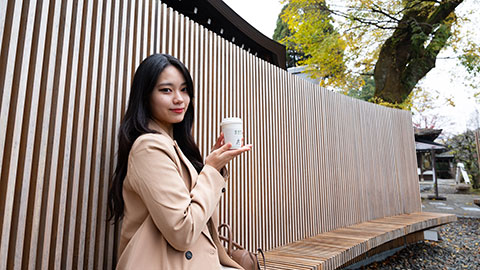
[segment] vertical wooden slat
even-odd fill
[[[81,45],[80,35],[82,27],[83,1],[81,1],[73,4],[72,19],[72,28],[69,39],[74,44],[69,49],[67,58],[69,61],[66,66],[71,67],[69,75],[67,78],[66,89],[71,89],[70,98],[64,105],[69,107],[65,110],[70,112],[75,111],[75,113],[70,113],[63,115],[68,118],[67,123],[64,122],[63,128],[67,130],[62,133],[66,133],[64,147],[69,150],[68,157],[64,161],[64,173],[62,178],[72,179],[67,184],[64,194],[66,196],[64,204],[66,208],[62,209],[62,223],[58,222],[57,238],[56,263],[59,268],[67,268],[67,258],[73,256],[73,252],[74,234],[71,228],[75,226],[76,209],[78,197],[78,182],[76,180],[74,167],[76,155],[75,143],[77,139],[76,136],[78,99],[81,92],[76,86],[78,78],[77,75],[81,74],[78,64],[81,60],[78,53]]]
[[[5,23],[7,11],[7,1],[4,1],[0,2],[0,47],[3,42],[3,37],[5,29],[6,23]],[[0,100],[1,102],[1,98],[0,96]]]
[[[109,133],[105,131],[106,127],[105,123],[108,119],[110,104],[108,101],[109,97],[110,88],[107,88],[108,78],[108,72],[111,66],[108,62],[109,53],[111,52],[112,40],[109,36],[109,32],[112,8],[111,3],[104,2],[101,22],[101,33],[98,76],[97,91],[99,91],[99,98],[95,108],[95,124],[94,129],[97,136],[94,150],[95,156],[103,156],[104,158],[100,159],[96,159],[95,168],[95,174],[94,178],[92,207],[93,207],[91,218],[90,241],[90,255],[89,268],[99,268],[103,263],[101,258],[104,254],[104,241],[103,237],[105,226],[105,220],[106,212],[103,202],[106,198],[105,187],[106,178],[105,171],[106,163],[108,164],[109,157],[108,152],[109,143],[105,143],[105,136]]]
[[[253,115],[251,115],[252,107],[252,75],[251,77],[252,68],[251,55],[246,52],[243,52],[244,58],[244,78],[245,90],[243,119],[249,124],[244,124],[244,139],[245,144],[252,144],[252,139],[253,133],[252,129]],[[245,220],[246,240],[246,247],[252,250],[254,245],[253,240],[253,233],[254,205],[253,197],[254,189],[252,181],[245,181],[245,179],[252,179],[252,170],[245,170],[244,173],[245,190],[248,190],[245,194],[245,202],[246,212],[244,213],[246,221]],[[252,164],[252,153],[248,152],[245,157],[243,167],[246,167]]]
[[[31,167],[24,172],[24,178],[29,180],[30,186],[26,218],[26,223],[25,234],[26,238],[24,243],[17,242],[17,247],[23,245],[23,258],[22,267],[34,270],[36,263],[35,257],[38,245],[39,219],[39,207],[41,196],[40,192],[42,184],[40,173],[38,173],[39,160],[38,141],[38,130],[42,130],[37,125],[39,117],[42,98],[40,94],[41,68],[44,53],[45,39],[45,24],[48,17],[41,11],[46,9],[46,2],[36,6],[35,19],[33,33],[32,52],[29,67],[29,75],[27,89],[32,89],[31,96],[41,98],[32,98],[30,112],[26,113],[25,117],[30,119],[28,125],[29,131],[26,151],[27,159],[31,159]]]
[[[3,68],[0,73],[0,84],[2,88],[0,95],[1,100],[0,117],[0,125],[4,131],[0,133],[0,177],[2,180],[0,183],[0,212],[4,214],[0,218],[1,233],[0,250],[0,269],[6,269],[7,265],[9,240],[11,236],[11,225],[13,213],[14,193],[16,172],[15,167],[17,153],[19,144],[11,142],[18,139],[13,136],[13,132],[19,133],[18,127],[20,120],[17,115],[10,115],[16,111],[18,93],[13,88],[13,80],[16,63],[18,42],[20,38],[21,14],[23,8],[21,2],[8,2],[6,12],[11,15],[6,18],[2,39],[0,58],[0,63]],[[20,52],[20,57],[23,53],[24,52]],[[4,130],[6,126],[8,129]]]
[[[68,230],[68,238],[71,239],[66,246],[67,251],[65,264],[67,268],[71,268],[78,263],[83,263],[83,257],[77,256],[78,252],[83,252],[84,231],[83,227],[84,217],[83,204],[86,193],[84,188],[88,185],[82,180],[85,176],[84,172],[85,160],[83,146],[85,142],[84,132],[84,120],[86,119],[87,91],[86,79],[88,75],[89,57],[89,46],[91,38],[90,34],[92,17],[92,2],[86,1],[79,7],[82,11],[82,26],[80,37],[80,49],[78,57],[78,74],[75,82],[78,89],[75,99],[74,122],[73,135],[73,139],[71,143],[71,148],[75,153],[72,157],[70,164],[70,168],[72,168],[71,178],[72,192],[72,200],[70,222],[70,227]]]
[[[159,53],[165,53],[166,51],[167,37],[166,37],[168,33],[167,28],[167,16],[166,11],[167,13],[167,8],[165,4],[161,4],[160,9],[160,17],[159,19],[161,26],[159,29],[159,34],[158,32],[159,39],[158,44],[159,42]],[[193,24],[193,22],[190,23]]]
[[[104,62],[106,72],[104,82],[105,99],[103,106],[105,109],[105,116],[102,125],[103,133],[101,149],[100,153],[105,153],[105,158],[101,160],[100,170],[99,200],[98,198],[99,210],[97,213],[97,220],[99,224],[96,229],[96,247],[95,260],[96,264],[94,268],[101,269],[108,269],[113,268],[108,264],[111,264],[112,258],[111,250],[109,250],[109,246],[113,246],[113,234],[109,233],[109,225],[106,221],[107,211],[107,205],[102,202],[106,202],[110,176],[113,172],[112,162],[115,154],[112,150],[112,145],[115,141],[115,134],[113,134],[113,127],[114,109],[115,105],[114,98],[115,92],[114,81],[117,65],[117,60],[114,55],[118,47],[118,37],[116,30],[120,28],[118,24],[119,2],[111,3],[108,9],[110,14],[108,22],[105,27],[105,35],[108,42],[107,50],[105,54]],[[154,50],[152,44],[150,49]]]
[[[129,86],[122,84],[124,71],[121,67],[124,65],[124,61],[125,45],[126,40],[125,33],[127,27],[126,22],[126,6],[122,0],[115,6],[119,8],[116,8],[115,16],[118,16],[118,27],[114,26],[112,28],[112,32],[118,34],[118,42],[112,41],[116,44],[119,44],[115,53],[112,49],[114,69],[118,67],[114,75],[112,75],[112,80],[111,85],[113,93],[113,120],[112,118],[113,128],[111,132],[112,144],[110,157],[115,157],[118,150],[117,137],[122,112],[121,109],[122,95]],[[106,244],[108,249],[105,257],[106,265],[105,269],[111,269],[116,261],[117,249],[117,227],[110,224],[107,227]],[[115,159],[114,158],[110,164],[109,175],[109,181],[116,165]],[[118,61],[116,65],[114,61]],[[117,31],[118,28],[122,31]]]
[[[6,267],[16,267],[21,267],[22,263],[23,243],[26,237],[25,230],[27,215],[28,194],[30,190],[30,185],[29,177],[31,161],[31,151],[24,155],[27,149],[32,147],[32,132],[29,124],[33,122],[30,116],[30,108],[32,104],[32,97],[27,94],[27,76],[31,78],[31,70],[29,66],[31,50],[32,36],[34,19],[33,14],[36,8],[35,4],[31,5],[23,5],[20,35],[18,42],[17,56],[15,63],[15,72],[12,89],[19,89],[17,106],[15,114],[19,116],[23,116],[21,121],[16,122],[14,136],[14,144],[20,144],[18,148],[18,154],[17,168],[10,168],[9,170],[17,171],[15,197],[13,203],[12,225],[10,233],[11,237],[9,246],[9,250],[12,254]],[[24,17],[29,16],[28,20]],[[13,153],[12,159],[16,153]]]
[[[84,187],[84,202],[82,214],[82,224],[85,231],[80,252],[84,255],[84,260],[79,261],[80,265],[91,270],[94,265],[94,251],[96,232],[94,225],[96,224],[97,201],[99,180],[99,163],[100,159],[95,158],[99,153],[99,138],[104,133],[99,127],[97,120],[103,118],[103,109],[99,107],[103,102],[104,94],[101,88],[101,83],[103,79],[102,65],[101,61],[104,55],[103,41],[104,23],[104,3],[98,3],[94,9],[94,18],[92,32],[92,40],[90,48],[90,52],[93,61],[88,71],[89,84],[86,85],[90,90],[87,95],[86,118],[85,116],[86,126],[84,135],[87,139],[86,160],[86,171],[85,176],[93,180],[86,183]]]
[[[252,224],[253,232],[252,236],[253,236],[252,242],[254,247],[258,246],[262,246],[263,242],[261,242],[260,237],[261,233],[259,216],[261,211],[259,199],[259,183],[262,179],[259,179],[259,170],[258,159],[259,153],[261,146],[258,140],[258,117],[257,115],[259,99],[258,98],[258,77],[259,71],[257,63],[259,60],[252,56],[251,59],[252,63],[251,64],[252,70],[251,74],[252,76],[251,93],[252,107],[251,114],[255,117],[251,117],[252,123],[250,127],[252,143],[256,149],[251,153],[252,157],[252,189],[253,187],[252,196],[253,206],[254,210],[252,214],[253,215]]]
[[[20,27],[22,7],[22,2],[15,2],[11,1],[7,3],[2,3],[3,8],[6,8],[4,12],[12,15],[3,19],[4,25],[2,25],[2,39],[0,55],[0,63],[3,68],[0,73],[0,83],[2,91],[0,97],[0,127],[7,127],[7,123],[9,115],[9,110],[14,106],[11,102],[13,77],[17,49],[20,32]],[[6,139],[8,139],[6,132],[2,132],[0,135],[0,176],[5,180],[8,173],[7,164],[3,164],[10,161],[4,161],[4,155],[9,156],[9,149],[6,144]],[[6,243],[2,241],[0,248],[0,254],[6,254]],[[8,210],[6,213],[9,214],[9,208],[4,205],[10,200],[6,199],[7,202],[4,201],[0,204],[1,210]],[[4,229],[9,230],[5,225],[3,225]],[[0,187],[4,190],[4,184]],[[7,63],[14,63],[14,64],[7,65]],[[16,95],[14,91],[12,95]]]
[[[61,44],[63,37],[63,28],[60,24],[60,17],[65,11],[65,6],[58,2],[51,2],[49,12],[51,14],[47,28],[47,48],[46,57],[43,68],[44,68],[42,76],[46,76],[45,83],[41,87],[47,91],[45,100],[40,101],[46,103],[43,114],[43,122],[41,134],[43,136],[41,144],[50,146],[40,150],[40,157],[43,162],[41,172],[45,176],[43,189],[47,189],[43,192],[42,205],[42,219],[40,229],[42,232],[39,245],[41,249],[37,256],[37,260],[42,258],[44,259],[37,263],[43,267],[48,267],[49,261],[54,254],[52,250],[52,241],[51,237],[56,233],[52,230],[54,225],[55,189],[56,185],[55,181],[57,172],[55,167],[58,162],[58,137],[54,138],[59,127],[57,111],[61,115],[62,113],[60,109],[63,93],[59,91],[59,78],[53,75],[60,73],[60,65],[63,47]]]
[[[219,68],[217,71],[219,77],[217,82],[218,86],[218,89],[223,89],[218,91],[216,100],[217,104],[223,104],[224,92],[223,90],[225,86],[224,81],[225,83],[224,76],[224,68]],[[224,64],[225,58],[224,56],[223,58],[225,46],[224,48],[225,41],[224,39],[218,38],[217,44],[218,48],[218,67],[224,67],[225,63]],[[220,223],[225,223],[226,213],[225,214],[226,208],[224,207],[226,204],[226,196],[225,192],[220,201],[220,211],[219,216]],[[223,119],[224,115],[224,106],[217,107],[218,119],[218,123]],[[230,181],[227,181],[226,188],[228,188]]]
[[[214,47],[213,35],[212,31],[208,31],[207,41],[208,41],[206,60],[206,70],[208,74],[206,78],[206,83],[207,81],[205,92],[207,98],[205,104],[206,110],[205,114],[207,123],[206,127],[205,142],[206,148],[203,154],[205,157],[210,153],[210,149],[212,149],[214,141],[216,138],[216,134],[214,128],[214,111],[215,107],[214,100],[214,83],[215,77],[214,75],[215,71],[213,68],[214,56],[213,45]]]
[[[60,93],[64,92],[63,97],[59,96],[57,110],[57,116],[55,125],[58,127],[54,135],[59,144],[58,156],[56,159],[58,164],[54,168],[57,172],[55,181],[52,176],[51,181],[57,183],[55,200],[54,219],[53,225],[55,230],[52,234],[51,244],[53,245],[51,252],[50,266],[53,262],[54,268],[59,269],[62,261],[61,258],[63,248],[63,238],[65,234],[65,227],[67,196],[67,189],[70,183],[66,181],[61,181],[68,178],[69,169],[68,165],[71,155],[70,148],[65,146],[72,140],[71,128],[72,122],[72,115],[67,113],[73,109],[73,99],[75,95],[75,88],[69,85],[72,79],[72,73],[67,71],[67,66],[72,66],[73,54],[74,47],[77,45],[72,37],[75,33],[75,18],[76,6],[74,7],[72,2],[67,2],[64,16],[65,20],[61,22],[63,34],[62,47],[58,56],[61,57],[61,62],[58,76],[59,80],[57,87]]]

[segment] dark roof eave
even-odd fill
[[[221,0],[205,0],[189,1],[167,0],[162,0],[162,2],[178,12],[183,14],[212,32],[231,42],[252,54],[274,65],[286,70],[286,47],[267,37],[260,32],[243,19]],[[196,7],[201,7],[197,12]]]
[[[437,129],[419,128],[415,128],[414,131],[416,141],[418,139],[422,139],[427,140],[432,142],[441,134],[442,130],[443,129]]]
[[[240,16],[221,0],[207,0],[210,4],[216,8],[220,13],[231,21],[238,29],[251,38],[260,45],[268,49],[277,55],[280,62],[283,56],[283,60],[281,63],[286,63],[286,51],[285,46],[269,38],[252,26]],[[283,66],[279,65],[281,68],[286,69],[285,64]]]

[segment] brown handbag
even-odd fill
[[[246,270],[262,270],[258,259],[258,252],[262,255],[263,261],[264,270],[266,270],[265,257],[262,249],[260,248],[257,249],[257,253],[250,252],[237,243],[233,241],[233,237],[232,235],[231,228],[228,224],[224,223],[218,227],[219,234],[219,238],[224,241],[228,244],[227,250],[227,254],[236,262]],[[225,227],[227,230],[227,236],[225,237],[221,235],[221,229]]]

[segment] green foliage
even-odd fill
[[[361,84],[355,87],[352,83],[352,87],[348,90],[343,92],[345,95],[362,100],[366,101],[386,107],[404,110],[411,111],[413,107],[413,101],[417,96],[419,91],[418,90],[409,95],[407,99],[400,103],[394,103],[388,102],[378,97],[374,96],[375,88],[375,82],[372,75],[362,75],[360,78],[362,79]]]
[[[465,50],[463,54],[459,56],[459,60],[460,60],[462,65],[467,69],[467,71],[476,76],[480,74],[480,59],[479,50],[474,50],[476,51],[470,50]]]
[[[361,87],[357,88],[352,88],[347,91],[346,95],[356,98],[361,100],[368,101],[374,97],[375,87],[375,83],[373,77],[374,76],[362,76],[363,83],[364,83]]]
[[[301,49],[294,42],[289,39],[292,35],[291,31],[290,31],[286,22],[284,22],[281,16],[284,14],[285,10],[289,5],[285,5],[282,9],[277,20],[276,27],[272,39],[276,41],[285,45],[287,50],[286,53],[286,59],[287,63],[286,64],[287,68],[292,67],[296,67],[299,61],[303,60],[305,57],[305,55]]]
[[[375,96],[368,100],[369,102],[383,106],[392,108],[410,111],[411,109],[412,104],[411,95],[406,100],[400,103],[393,103],[386,101],[379,97],[377,97]]]
[[[446,141],[447,146],[451,151],[454,155],[455,162],[462,162],[465,166],[466,171],[473,180],[474,184],[474,188],[480,188],[480,173],[478,165],[478,157],[476,149],[475,138],[474,131],[469,130],[464,133],[454,136]]]
[[[282,9],[277,19],[276,26],[272,39],[276,41],[282,40],[284,38],[291,35],[290,31],[289,31],[287,23],[286,23],[282,20],[281,16],[284,12],[285,8],[289,5],[285,5]]]

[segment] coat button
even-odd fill
[[[187,251],[185,254],[186,259],[189,260],[191,259],[193,255],[191,251]]]

